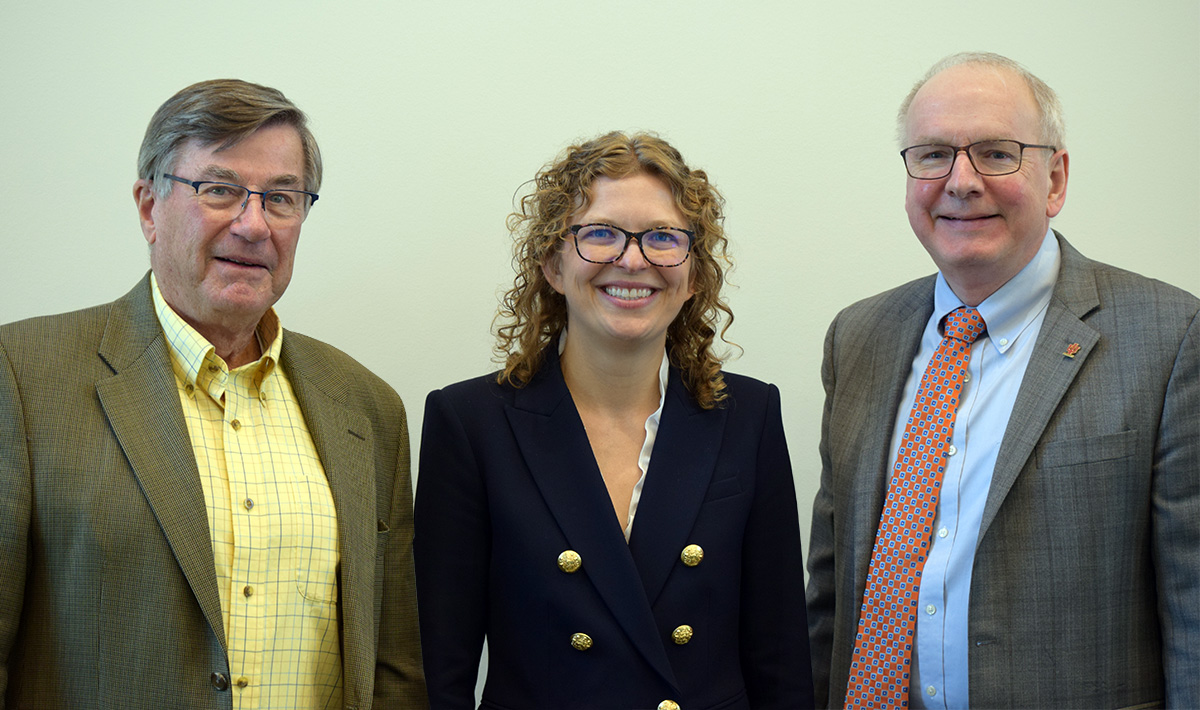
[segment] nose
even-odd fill
[[[971,194],[978,194],[982,189],[982,180],[965,149],[959,149],[955,155],[950,174],[947,176],[945,189],[950,194],[956,197],[965,197]]]
[[[632,237],[627,237],[625,248],[621,256],[613,263],[625,270],[633,272],[643,270],[650,266],[644,257],[638,240]]]
[[[241,210],[232,222],[231,232],[251,242],[260,241],[269,237],[270,233],[270,228],[266,220],[266,214],[263,202],[263,196],[259,194],[248,194]]]

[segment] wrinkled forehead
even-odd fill
[[[261,129],[233,143],[226,139],[207,141],[193,137],[183,143],[177,154],[173,170],[188,173],[185,177],[192,180],[209,180],[251,186],[298,188],[304,186],[304,156],[299,137],[294,130],[277,130],[266,132]]]

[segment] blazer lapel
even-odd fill
[[[1060,244],[1062,260],[1059,276],[1032,354],[1019,390],[999,452],[983,516],[979,538],[983,537],[1020,472],[1024,467],[1052,416],[1098,340],[1100,335],[1081,320],[1099,305],[1095,278],[1087,260],[1055,232]]]
[[[538,376],[527,386],[516,391],[514,403],[506,408],[507,416],[527,466],[547,505],[571,547],[582,556],[584,571],[620,626],[649,663],[677,690],[678,684],[658,634],[653,616],[621,527],[608,502],[609,498],[580,418],[561,375],[556,350],[552,344],[547,350],[545,361]]]
[[[373,497],[365,493],[375,491],[373,428],[365,417],[346,408],[338,398],[345,388],[336,372],[325,366],[319,355],[293,333],[285,332],[279,364],[291,383],[330,486],[334,500],[339,538],[339,593],[341,609],[344,694],[347,704],[363,703],[370,698],[373,677],[347,671],[357,668],[373,669],[375,661],[372,652],[374,648],[375,556],[377,528]]]
[[[227,649],[203,491],[180,403],[167,345],[153,309],[148,277],[115,304],[98,352],[114,371],[113,377],[98,382],[96,388],[104,411],[138,482],[212,630],[227,653]]]
[[[896,418],[906,416],[898,411],[911,368],[932,310],[934,277],[919,281],[914,288],[897,295],[895,316],[886,318],[889,323],[894,318],[894,330],[875,333],[860,345],[864,357],[870,357],[868,368],[854,367],[852,371],[871,373],[864,381],[839,382],[839,387],[854,387],[848,401],[861,403],[863,415],[862,437],[840,437],[857,445],[863,453],[847,451],[834,453],[834,460],[861,460],[868,471],[881,471],[883,475],[855,476],[851,482],[854,487],[855,519],[859,523],[853,528],[855,577],[857,586],[855,600],[861,599],[865,586],[873,547],[891,475],[888,465]]]
[[[660,423],[629,546],[648,601],[652,607],[685,546],[709,487],[718,457],[727,415],[727,409],[702,410],[687,392],[678,372],[672,368]],[[727,406],[736,407],[738,403],[730,401]]]

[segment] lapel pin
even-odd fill
[[[1071,343],[1067,348],[1063,354],[1065,356],[1069,358],[1074,358],[1077,353],[1082,349],[1079,343]]]

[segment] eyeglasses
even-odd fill
[[[950,174],[959,151],[965,152],[975,170],[982,176],[999,176],[1017,172],[1021,167],[1024,149],[1030,148],[1056,150],[1056,146],[1048,145],[1027,144],[1014,140],[989,140],[976,142],[965,146],[956,146],[936,144],[924,144],[912,146],[900,151],[905,163],[908,174],[915,179],[934,180],[945,178]]]
[[[316,193],[298,190],[282,189],[255,191],[233,183],[210,181],[192,181],[170,174],[164,174],[165,178],[187,185],[193,188],[201,204],[218,214],[232,219],[240,214],[245,209],[251,195],[260,195],[265,216],[270,220],[282,223],[294,222],[303,219],[308,208],[317,201],[318,197]]]
[[[630,241],[635,239],[645,260],[652,265],[662,267],[673,267],[681,265],[688,257],[695,232],[683,229],[659,227],[634,233],[610,224],[594,223],[583,225],[574,225],[568,228],[573,235],[577,253],[584,260],[593,263],[606,264],[618,261],[626,251]]]

